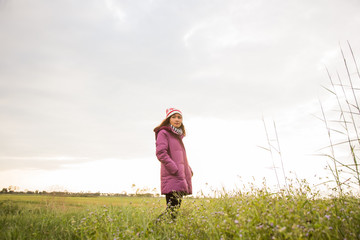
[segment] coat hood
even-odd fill
[[[181,136],[173,132],[173,131],[170,126],[160,126],[162,127],[158,127],[154,129],[155,135],[155,141],[157,138],[157,136],[160,131],[164,129],[165,130],[171,133],[181,139],[183,139],[184,135],[181,135]]]

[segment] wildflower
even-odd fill
[[[224,215],[224,212],[218,211],[220,212],[214,212],[214,214]]]
[[[240,222],[237,220],[234,221],[236,225],[237,224]]]
[[[259,229],[262,229],[263,228],[263,224],[260,225],[255,228]]]
[[[333,226],[332,228],[331,226],[327,229],[332,230],[333,230]]]

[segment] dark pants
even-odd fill
[[[171,209],[172,210],[176,208],[180,208],[181,203],[182,199],[182,197],[184,194],[180,192],[171,192],[173,193],[166,194],[166,197],[167,209]]]
[[[181,192],[171,192],[173,193],[166,194],[166,199],[167,207],[165,211],[158,217],[158,220],[167,215],[174,219],[176,218],[176,215],[177,211],[180,207],[183,195],[185,194]]]

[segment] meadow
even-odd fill
[[[304,180],[295,187],[289,186],[289,189],[273,193],[267,187],[255,188],[246,192],[237,191],[216,193],[218,197],[185,198],[175,220],[170,217],[166,217],[157,222],[158,217],[165,209],[165,199],[160,197],[64,197],[44,195],[32,195],[0,194],[0,239],[349,239],[360,239],[360,199],[352,195],[330,196],[324,197],[318,192],[313,192]]]

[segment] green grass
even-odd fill
[[[166,218],[159,222],[155,221],[165,208],[165,198],[113,197],[55,197],[35,195],[0,195],[0,239],[360,239],[360,199],[350,195],[324,198],[317,193],[312,192],[308,186],[295,189],[290,188],[286,191],[272,193],[267,189],[254,189],[250,192],[235,191],[230,193],[222,193],[220,198],[185,198],[175,221],[170,218]]]

